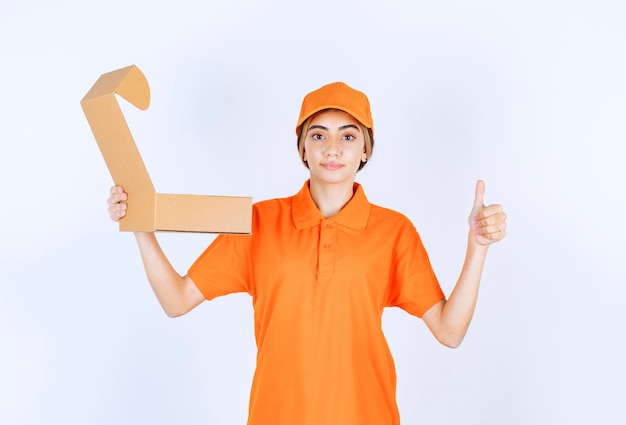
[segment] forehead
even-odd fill
[[[338,126],[342,126],[350,124],[356,125],[358,126],[359,122],[351,115],[343,111],[335,109],[328,109],[319,112],[312,116],[310,123],[311,126],[315,125],[332,124]]]

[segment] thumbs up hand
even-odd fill
[[[473,207],[470,214],[469,221],[471,231],[471,235],[470,239],[480,245],[486,246],[503,239],[506,234],[506,216],[501,206],[496,204],[487,206],[484,205],[485,182],[478,179],[476,186],[475,197]]]

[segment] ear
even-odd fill
[[[367,154],[365,150],[364,150],[362,154],[361,162],[366,162],[367,160]]]

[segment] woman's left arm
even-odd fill
[[[443,300],[431,307],[422,317],[424,321],[435,337],[443,344],[452,348],[458,347],[462,341],[469,327],[475,309],[481,276],[489,245],[503,239],[506,234],[506,215],[500,205],[491,205],[486,207],[483,202],[485,183],[480,179],[476,185],[476,191],[474,203],[469,219],[470,227],[466,257],[458,280],[452,292],[447,300]]]

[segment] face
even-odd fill
[[[326,110],[319,113],[312,118],[304,141],[304,157],[308,165],[312,182],[319,183],[352,183],[362,161],[366,161],[365,140],[358,121],[346,112],[335,110]]]

